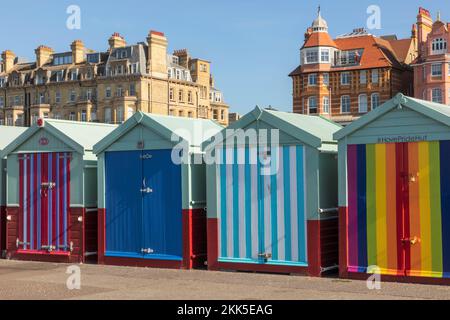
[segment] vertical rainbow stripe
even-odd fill
[[[349,272],[367,272],[368,266],[378,266],[382,274],[445,278],[450,278],[450,141],[388,144],[348,145],[348,151],[348,267]],[[410,243],[411,238],[417,240],[415,244]]]

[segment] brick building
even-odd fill
[[[289,75],[293,81],[293,112],[302,114],[321,115],[343,124],[349,123],[393,97],[399,92],[409,95],[413,94],[413,71],[409,65],[417,56],[417,29],[413,28],[411,38],[399,39],[395,36],[377,37],[368,33],[365,29],[356,29],[352,32],[333,39],[328,32],[328,24],[322,17],[319,10],[318,16],[306,33],[304,43],[300,51],[300,65]]]

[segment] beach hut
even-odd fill
[[[6,200],[6,174],[5,176],[6,160],[4,159],[0,159],[0,257],[4,257],[6,248],[6,206],[5,208]],[[17,138],[21,134],[27,129],[23,127],[4,126],[0,126],[0,152],[9,144]]]
[[[60,262],[82,262],[92,259],[96,260],[97,248],[96,226],[97,220],[97,199],[96,176],[97,161],[92,151],[93,144],[112,131],[116,126],[90,123],[40,119],[36,123],[19,136],[2,151],[1,158],[6,158],[7,177],[6,186],[7,226],[7,258],[12,259]]]
[[[215,161],[207,161],[208,264],[210,270],[231,270],[254,271],[295,274],[306,274],[317,276],[337,268],[338,262],[337,179],[337,144],[332,137],[341,127],[324,118],[256,108],[223,131],[215,139],[204,143],[205,157],[214,157]]]
[[[399,94],[395,97],[335,134],[335,139],[339,141],[339,194],[340,216],[340,273],[342,277],[359,278],[367,278],[367,273],[380,273],[383,280],[394,280],[414,282],[449,283],[450,273],[450,108],[445,105],[415,99]]]
[[[98,181],[99,207],[99,263],[103,264],[190,269],[203,266],[206,259],[206,198],[204,165],[202,161],[201,146],[202,142],[222,129],[215,121],[146,114],[139,112],[94,146],[94,151],[99,160]]]

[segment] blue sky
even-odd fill
[[[408,37],[420,6],[430,9],[434,18],[439,9],[442,14],[442,20],[450,21],[450,2],[446,0],[435,1],[425,0],[280,0],[276,1],[254,0],[174,0],[170,1],[144,0],[109,1],[101,0],[23,0],[7,1],[1,0],[2,11],[15,13],[2,16],[2,26],[0,30],[0,51],[11,49],[20,57],[34,59],[34,49],[43,43],[58,51],[68,51],[71,41],[82,38],[87,47],[97,50],[106,50],[108,37],[114,32],[120,32],[129,43],[144,41],[150,29],[164,32],[169,40],[169,50],[188,48],[192,56],[211,60],[217,87],[223,90],[226,100],[235,112],[245,113],[257,105],[264,107],[270,105],[281,110],[291,111],[291,81],[288,75],[299,63],[299,49],[302,45],[305,31],[316,16],[317,6],[321,4],[323,17],[328,21],[331,36],[336,36],[366,25],[368,5],[376,4],[381,8],[382,30],[372,30],[373,35],[396,34],[400,37]],[[81,30],[66,29],[67,7],[73,4],[81,7]]]

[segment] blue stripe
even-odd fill
[[[34,216],[34,199],[35,195],[34,180],[33,174],[34,176],[34,155],[31,155],[30,166],[30,249],[33,250],[35,249],[34,236],[34,229],[35,225]]]
[[[239,175],[238,154],[238,150],[236,147],[234,150],[234,161],[232,166],[233,192],[233,204],[232,202],[233,208],[233,249],[235,258],[240,258],[239,247],[240,240],[239,231]]]
[[[358,265],[363,268],[367,267],[368,262],[367,257],[367,210],[366,191],[367,187],[366,182],[366,145],[357,145],[357,172],[359,173],[357,179],[357,185],[358,195],[357,199],[358,213]]]
[[[41,236],[42,236],[41,231],[41,221],[42,217],[41,210],[41,198],[40,194],[41,182],[41,154],[37,154],[37,182],[38,188],[37,192],[39,192],[37,195],[37,241],[38,241],[37,245],[37,249],[40,250],[42,245],[42,241]]]
[[[220,168],[220,172],[221,180],[220,178],[221,188],[220,192],[221,202],[221,257],[227,257],[227,198],[226,181],[227,177],[226,176],[226,149],[224,144],[222,151],[222,162],[223,163],[219,164]]]
[[[53,224],[52,217],[52,192],[50,188],[48,188],[47,191],[48,211],[48,245],[51,246],[52,244],[52,228]],[[48,163],[47,182],[51,184],[52,178],[52,154],[48,154]]]
[[[304,148],[301,146],[297,146],[296,149],[297,177],[297,193],[298,215],[298,235],[299,257],[299,262],[307,262],[307,256],[305,240],[306,239],[305,212],[305,194],[304,183],[305,179],[304,164]]]
[[[261,151],[258,147],[257,156],[257,172],[258,194],[258,208],[259,208],[258,212],[259,220],[258,218],[259,241],[259,253],[265,253],[265,219],[264,212],[265,208],[264,201],[264,177],[261,173],[262,167],[261,163],[260,154]],[[264,259],[261,257],[258,258],[259,263],[265,263]]]
[[[251,212],[252,205],[251,200],[251,175],[250,154],[250,150],[247,146],[245,149],[245,215],[246,225],[245,223],[246,229],[246,257],[250,259],[252,258],[252,238],[251,229],[252,225]]]
[[[450,277],[450,160],[450,141],[440,141],[440,153],[441,181],[441,201],[442,223],[442,239],[443,261],[443,269],[444,277]]]
[[[58,152],[56,155],[57,159],[56,164],[56,193],[56,246],[58,251],[60,247],[59,239],[60,233],[60,191],[59,193],[60,187],[60,160],[59,162],[60,155]]]
[[[271,203],[272,237],[272,245],[271,243],[272,251],[272,260],[278,260],[278,221],[277,217],[278,213],[277,210],[278,206],[277,181],[277,169],[279,168],[278,163],[278,148],[271,147],[271,152],[271,183],[271,187],[270,191]]]
[[[283,147],[283,166],[284,196],[284,212],[285,234],[285,258],[288,262],[292,260],[291,233],[291,201],[290,178],[290,147]]]

